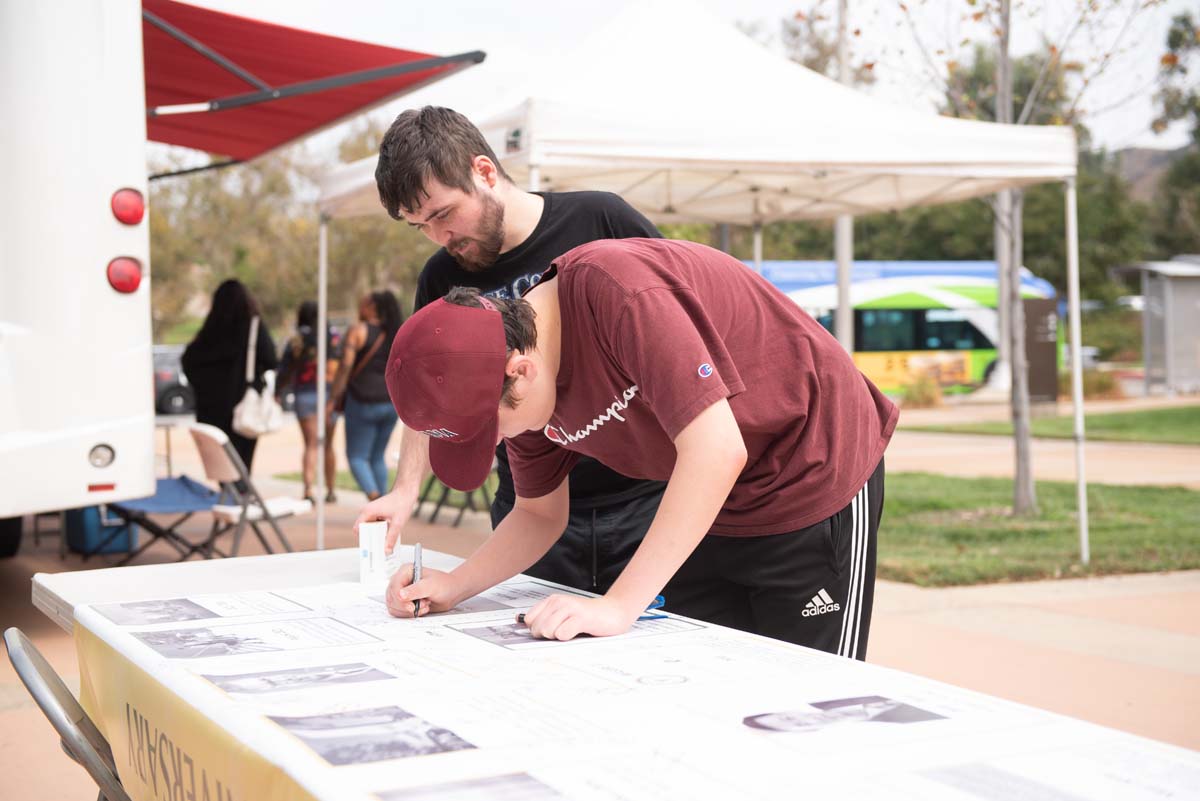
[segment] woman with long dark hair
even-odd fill
[[[393,338],[403,321],[399,305],[392,292],[384,290],[371,293],[362,298],[359,305],[359,320],[346,335],[342,357],[331,395],[331,408],[344,408],[347,459],[356,482],[369,499],[373,500],[389,490],[388,471],[384,457],[387,444],[398,418],[389,396],[384,378],[387,358]]]
[[[289,386],[294,388],[295,403],[294,410],[303,436],[302,473],[305,499],[311,500],[316,469],[318,445],[317,412],[317,387],[318,345],[317,332],[318,310],[316,302],[309,300],[302,303],[297,313],[297,331],[288,341],[284,349],[276,393],[281,396]],[[325,426],[326,430],[324,446],[325,474],[328,489],[325,501],[336,502],[335,486],[336,462],[332,439],[338,416],[334,414],[326,417]],[[326,326],[326,362],[336,359],[332,338]],[[326,372],[326,390],[328,396],[330,371]]]
[[[228,435],[249,472],[257,440],[238,435],[232,428],[233,409],[244,396],[247,386],[245,377],[251,320],[260,316],[258,306],[248,290],[240,281],[229,279],[220,284],[214,294],[210,310],[200,330],[182,355],[182,368],[193,389],[196,401],[196,421],[217,426]],[[255,348],[255,387],[262,391],[262,374],[277,367],[275,347],[264,321],[260,319]]]

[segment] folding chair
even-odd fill
[[[464,503],[460,508],[452,526],[457,527],[461,522],[467,508],[474,512],[490,510],[492,499],[487,487],[486,482],[475,490],[464,493]],[[441,484],[434,475],[430,475],[423,489],[417,502],[418,508],[428,500],[430,494],[436,487],[441,486],[440,495],[427,521],[434,524],[450,494],[450,488]],[[480,507],[476,507],[475,493],[480,493],[484,499]],[[497,467],[497,460],[493,459],[491,470],[495,471]]]
[[[221,498],[220,494],[184,475],[174,478],[157,479],[155,495],[145,498],[108,504],[109,511],[126,521],[147,531],[152,537],[118,562],[115,566],[123,566],[138,556],[153,544],[161,540],[171,545],[180,553],[180,562],[199,552],[211,558],[212,548],[205,553],[207,542],[199,545],[192,544],[178,533],[178,527],[198,512],[210,511]],[[150,518],[150,514],[179,515],[168,524],[162,525]]]
[[[84,767],[99,787],[98,801],[131,801],[118,777],[114,759],[109,744],[71,692],[38,650],[17,627],[5,630],[4,638],[10,660],[16,672],[37,704],[60,736],[63,750],[75,761]]]
[[[255,487],[248,471],[226,434],[215,426],[197,423],[189,426],[189,431],[198,448],[207,478],[219,484],[222,503],[216,503],[211,509],[214,520],[208,539],[199,547],[223,555],[236,555],[246,526],[249,525],[267,552],[275,553],[258,525],[264,520],[270,525],[285,550],[290,552],[294,550],[277,524],[279,519],[312,511],[312,503],[308,500],[279,497],[264,500]],[[233,529],[233,542],[229,554],[216,551],[214,544],[216,538]]]

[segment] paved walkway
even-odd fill
[[[932,433],[909,430],[913,426],[958,424],[1010,419],[1008,407],[1001,404],[982,405],[961,403],[937,409],[902,410],[899,428],[886,453],[888,472],[918,471],[966,477],[1012,477],[1015,445],[1010,437],[1000,436]],[[1089,483],[1144,485],[1178,485],[1200,490],[1200,446],[1122,442],[1086,441],[1085,448],[1086,477]],[[1074,440],[1056,439],[1035,439],[1032,444],[1034,477],[1040,480],[1075,481],[1077,476]],[[1174,407],[1200,404],[1200,399],[1193,397],[1178,398],[1141,398],[1118,401],[1087,402],[1086,414]],[[1059,403],[1059,412],[1070,414],[1070,404]]]
[[[999,436],[928,433],[900,429],[895,434],[886,454],[888,472],[925,472],[966,477],[1012,477],[1014,469],[1014,444],[1011,438]],[[1085,446],[1086,479],[1090,483],[1144,485],[1178,485],[1200,490],[1200,446],[1110,442],[1087,442]],[[1074,442],[1070,440],[1034,439],[1032,446],[1033,473],[1036,479],[1074,482],[1076,478],[1076,459]]]
[[[936,589],[879,581],[868,657],[870,661],[1193,749],[1200,749],[1200,571]]]

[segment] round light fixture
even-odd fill
[[[104,444],[98,444],[91,449],[88,458],[90,464],[95,467],[100,468],[105,468],[112,464],[115,458],[115,451],[110,445]]]

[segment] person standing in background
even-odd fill
[[[246,287],[234,278],[223,282],[214,293],[211,308],[200,330],[186,349],[181,359],[184,372],[195,393],[197,422],[214,425],[227,434],[248,471],[251,470],[256,441],[236,433],[232,427],[233,410],[245,394],[248,385],[245,376],[251,321],[260,316],[258,306]],[[260,319],[256,341],[254,386],[261,391],[263,387],[263,373],[276,368],[278,363],[274,344],[264,321]]]
[[[313,501],[312,490],[315,479],[317,452],[317,326],[318,310],[316,302],[309,300],[300,305],[297,317],[297,330],[284,347],[276,393],[281,399],[289,386],[294,387],[295,399],[294,411],[303,436],[302,470],[305,499]],[[336,476],[336,461],[332,439],[337,420],[337,414],[326,416],[326,430],[324,446],[325,472],[328,489],[325,500],[330,503],[337,502],[333,484]],[[327,357],[330,362],[336,360],[332,337],[326,327]],[[330,387],[327,379],[326,394],[328,398]],[[333,370],[327,370],[326,376],[332,375]]]
[[[384,290],[364,295],[359,304],[359,322],[352,327],[346,336],[341,359],[330,398],[330,415],[336,409],[344,409],[347,459],[356,482],[370,501],[380,497],[390,486],[384,455],[388,441],[397,421],[397,415],[389,397],[384,378],[387,356],[393,339],[403,320],[397,300],[391,291]]]

